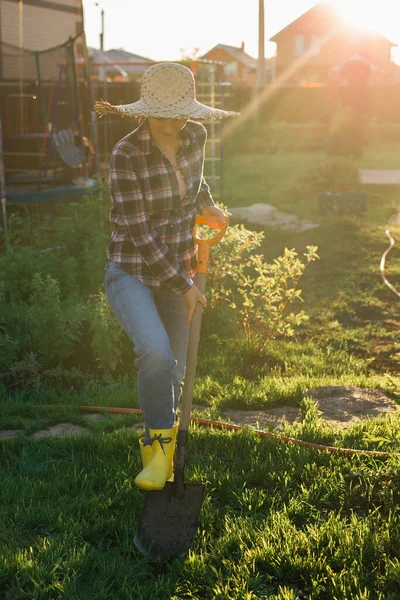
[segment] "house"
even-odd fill
[[[387,83],[394,82],[395,69],[391,55],[392,49],[395,45],[380,33],[367,29],[356,28],[345,21],[331,3],[321,1],[272,37],[271,41],[276,43],[277,47],[276,58],[276,78],[281,80],[284,85],[323,86],[328,84],[338,67],[351,57],[358,56],[375,67],[371,69],[372,77],[370,83]]]
[[[103,80],[104,76],[108,82],[130,81],[139,81],[145,71],[154,61],[148,58],[131,53],[122,49],[112,49],[107,51],[103,51],[93,48],[88,48],[89,54],[91,61],[91,78],[95,80]]]
[[[14,0],[0,0],[0,79],[18,79],[20,66],[18,52],[22,40],[22,46],[25,51],[39,51],[54,47],[67,41],[69,37],[73,37],[83,30],[83,9],[82,0],[25,0],[21,2]],[[24,78],[36,78],[34,60],[25,59]],[[83,48],[77,44],[76,53],[82,55]]]
[[[237,84],[252,86],[256,86],[256,80],[257,60],[245,52],[244,42],[242,42],[241,48],[223,44],[218,44],[201,57],[202,59],[219,61],[223,63],[223,77],[225,81]],[[271,61],[266,60],[266,82],[272,81],[272,68]]]

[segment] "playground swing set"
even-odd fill
[[[91,110],[92,98],[87,61],[83,61],[86,68],[80,70],[79,77],[76,66],[75,47],[78,42],[84,48],[83,33],[50,50],[33,52],[3,44],[3,58],[10,76],[14,78],[18,63],[20,76],[17,94],[14,90],[2,97],[2,151],[0,159],[2,163],[4,184],[1,196],[6,198],[7,204],[28,204],[63,201],[68,198],[86,195],[98,189],[98,183],[95,177],[98,173],[97,146],[94,115]]]

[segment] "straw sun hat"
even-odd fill
[[[103,100],[95,102],[95,110],[100,117],[106,114],[116,114],[133,117],[149,117],[183,119],[215,120],[240,114],[235,112],[221,110],[204,105],[197,101],[195,95],[195,80],[191,70],[184,66],[176,63],[160,63],[150,67],[144,72],[141,87],[141,96],[139,101],[124,105],[112,105]]]

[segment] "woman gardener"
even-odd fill
[[[192,119],[220,119],[236,114],[205,106],[196,100],[194,75],[187,67],[173,63],[160,63],[148,68],[143,75],[140,101],[126,105],[113,106],[103,101],[97,102],[95,108],[98,114],[114,113],[140,118],[140,126],[118,142],[112,152],[110,164],[110,186],[112,201],[110,219],[114,227],[107,249],[104,288],[113,313],[134,344],[138,374],[138,394],[145,421],[145,436],[139,440],[143,467],[134,482],[143,490],[160,490],[173,475],[173,459],[177,430],[177,410],[182,388],[191,320],[197,301],[205,307],[207,302],[194,283],[196,258],[193,231],[196,213],[209,215],[220,221],[225,221],[224,211],[215,206],[203,174],[206,127]]]

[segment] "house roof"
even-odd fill
[[[285,35],[290,34],[292,29],[299,31],[297,27],[302,24],[301,30],[305,33],[309,32],[316,34],[320,33],[324,34],[331,30],[333,26],[340,27],[349,27],[341,16],[339,12],[330,2],[323,1],[317,3],[307,11],[291,22],[287,26],[270,38],[270,41],[277,42]],[[357,32],[362,33],[366,36],[371,36],[382,41],[385,41],[393,46],[397,46],[377,31],[361,28]]]
[[[132,66],[124,64],[119,66],[111,64],[109,66],[105,66],[105,71],[117,70],[122,74],[142,74],[148,66],[148,62],[155,62],[151,59],[131,53],[123,49],[114,49],[103,51],[93,48],[88,48],[93,62],[96,63],[102,62],[109,63],[127,62],[138,63],[143,63],[143,65],[133,64]],[[100,70],[99,66],[93,66],[92,70]]]
[[[252,57],[245,52],[240,48],[228,45],[222,44],[218,44],[205,54],[204,57],[214,50],[219,49],[225,50],[228,53],[236,60],[244,64],[247,68],[252,69],[256,68],[257,63],[256,59]]]

